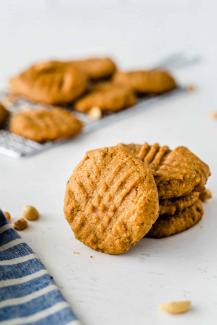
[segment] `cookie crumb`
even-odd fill
[[[12,218],[10,213],[7,211],[5,211],[3,212],[5,217],[7,220],[7,221],[11,222]]]
[[[99,107],[95,106],[96,107],[92,107],[89,112],[88,115],[92,120],[99,120],[102,116],[102,111]]]
[[[35,207],[28,205],[24,206],[24,207],[22,211],[22,218],[24,218],[30,221],[34,221],[39,219],[39,213]]]
[[[192,84],[188,84],[190,85],[187,85],[187,91],[192,92],[196,90],[197,89],[196,85]]]
[[[28,223],[26,219],[22,218],[18,219],[14,224],[14,228],[19,231],[21,231],[27,228],[28,227]]]
[[[80,255],[80,252],[74,251],[73,250],[73,254],[76,255]]]
[[[210,199],[212,198],[212,192],[210,190],[206,189],[204,190],[206,191],[201,192],[199,197],[201,201],[205,203],[206,202]]]
[[[160,304],[160,308],[161,310],[171,314],[178,314],[185,313],[189,311],[191,307],[191,301],[187,300],[182,300],[184,301],[177,301],[166,303]]]
[[[217,119],[217,112],[213,112],[211,115],[212,120],[213,119]]]

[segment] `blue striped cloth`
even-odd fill
[[[0,210],[0,324],[9,325],[20,324],[57,325],[69,324],[78,325],[80,324],[70,307],[62,295],[54,282],[53,278],[49,274],[43,265],[35,255],[29,246],[25,243],[14,229],[9,224]]]

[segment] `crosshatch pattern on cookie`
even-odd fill
[[[78,166],[69,181],[67,187],[65,201],[65,214],[68,221],[71,225],[76,237],[92,248],[113,254],[118,254],[126,251],[131,247],[135,245],[151,227],[158,215],[158,197],[155,183],[149,168],[121,148],[102,149],[90,152]]]
[[[81,131],[83,125],[81,121],[71,114],[70,112],[63,109],[56,108],[50,109],[44,108],[40,108],[35,110],[29,111],[25,111],[14,114],[10,122],[10,131],[16,134],[35,141],[42,142],[50,140],[61,139],[67,138],[77,134]]]
[[[169,198],[178,197],[190,194],[193,191],[201,192],[204,188],[204,186],[210,174],[209,167],[188,149],[184,147],[178,147],[171,151],[167,146],[159,146],[159,144],[150,145],[146,143],[144,145],[130,144],[124,146],[137,157],[149,164],[153,172],[158,189],[160,199],[161,198]]]

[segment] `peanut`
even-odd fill
[[[92,120],[99,120],[102,116],[102,112],[100,108],[96,106],[97,107],[92,107],[89,112],[88,115]]]
[[[5,217],[7,220],[7,221],[11,222],[11,218],[12,220],[11,215],[8,211],[5,211],[3,212]]]
[[[22,211],[22,218],[24,218],[30,221],[34,221],[38,219],[39,217],[39,213],[35,207],[28,205],[24,206],[24,207]]]
[[[18,219],[14,224],[14,228],[19,231],[21,231],[27,228],[28,227],[28,223],[26,219],[22,218]]]
[[[184,301],[177,301],[166,303],[161,304],[160,307],[161,310],[167,312],[171,314],[175,314],[186,313],[191,307],[191,301],[187,300],[182,300]]]

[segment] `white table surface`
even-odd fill
[[[23,205],[32,204],[38,208],[42,216],[40,221],[31,225],[22,235],[48,268],[80,319],[85,325],[184,324],[216,324],[217,314],[217,221],[216,210],[217,176],[216,172],[217,158],[217,122],[210,118],[211,111],[217,111],[217,69],[215,32],[217,27],[216,12],[217,6],[215,1],[197,0],[187,1],[161,0],[147,1],[64,1],[10,1],[0,1],[0,86],[5,87],[7,78],[24,66],[37,59],[56,57],[66,57],[93,54],[112,54],[120,63],[123,68],[147,65],[167,54],[181,50],[202,55],[202,62],[197,65],[174,72],[181,83],[195,83],[198,87],[198,91],[173,98],[146,109],[133,117],[111,124],[102,129],[34,157],[18,160],[0,156],[0,205],[2,209],[10,211],[14,217],[18,217]],[[145,142],[167,144],[173,148],[178,145],[187,145],[210,165],[212,173],[208,186],[213,191],[213,199],[206,205],[204,219],[198,225],[182,234],[167,239],[157,240],[146,239],[141,241],[138,246],[127,254],[122,256],[111,256],[95,252],[74,239],[73,235],[63,216],[63,201],[66,181],[74,167],[88,149],[123,142]],[[159,303],[175,299],[190,299],[193,303],[193,309],[190,313],[176,317],[164,314],[158,310]]]

